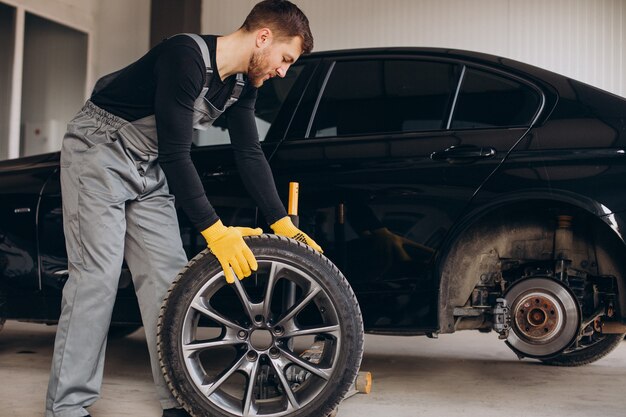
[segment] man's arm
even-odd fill
[[[322,252],[322,248],[305,233],[298,229],[292,222],[279,198],[270,168],[259,142],[258,133],[254,117],[254,106],[256,99],[256,89],[247,94],[229,109],[227,116],[230,136],[239,173],[248,191],[261,209],[267,222],[276,234],[292,238],[307,244],[316,250]]]
[[[169,189],[183,209],[192,223],[201,231],[218,221],[218,216],[208,200],[196,169],[192,162],[190,153],[193,135],[193,105],[202,89],[204,74],[203,66],[194,53],[190,53],[190,47],[180,46],[164,52],[156,63],[154,77],[156,85],[155,96],[155,115],[158,134],[159,163],[167,178]]]
[[[165,174],[171,191],[181,205],[192,222],[201,232],[211,252],[215,255],[224,271],[226,282],[233,283],[235,279],[233,273],[240,279],[250,275],[258,266],[254,256],[241,236],[247,235],[260,234],[261,230],[246,228],[227,227],[223,225],[207,198],[199,176],[192,162],[190,154],[193,129],[193,105],[202,88],[204,73],[204,67],[198,64],[196,56],[184,47],[177,47],[164,53],[155,67],[155,114],[158,135],[159,163]]]
[[[270,225],[287,215],[286,211],[278,195],[273,176],[266,158],[261,148],[254,116],[254,107],[256,99],[256,89],[252,89],[240,98],[238,102],[228,109],[226,113],[229,133],[239,173],[246,188],[263,213],[267,223]]]

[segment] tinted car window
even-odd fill
[[[531,122],[538,109],[540,102],[540,96],[535,90],[525,84],[490,73],[474,69],[467,69],[464,77],[454,113],[451,128],[456,129],[488,128],[495,127],[528,126]]]
[[[284,79],[277,78],[271,79],[265,82],[262,87],[258,89],[258,94],[255,109],[255,119],[259,135],[260,141],[263,141],[266,137],[272,124],[276,118],[286,98],[304,67],[303,65],[291,66]],[[220,116],[208,130],[204,131],[198,130],[194,131],[194,136],[193,143],[198,146],[205,146],[218,145],[230,143],[226,120]]]
[[[456,87],[458,68],[451,64],[412,60],[369,60],[336,62],[322,96],[310,135],[316,137],[435,130],[445,127],[444,120],[449,101]]]

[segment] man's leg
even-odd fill
[[[62,311],[57,330],[52,367],[46,403],[46,417],[78,417],[87,415],[86,407],[94,403],[99,396],[102,380],[106,341],[112,311],[115,300],[123,257],[125,226],[124,201],[119,197],[84,188],[83,178],[101,178],[105,182],[111,180],[105,168],[97,163],[95,156],[101,150],[89,149],[89,159],[77,136],[64,139],[61,175],[63,198],[64,226],[68,256],[69,278],[63,290]]]
[[[160,307],[170,285],[178,273],[187,264],[187,258],[183,248],[173,198],[168,192],[162,177],[162,171],[147,172],[147,177],[154,173],[158,178],[147,178],[147,184],[157,182],[157,186],[150,192],[127,204],[127,230],[125,250],[125,257],[131,271],[141,311],[151,362],[152,370],[158,396],[163,409],[181,407],[171,394],[164,379],[159,362],[156,343],[156,330]]]

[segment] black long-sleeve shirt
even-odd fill
[[[191,159],[193,106],[203,87],[205,74],[205,67],[199,47],[190,36],[176,36],[157,45],[141,58],[126,68],[110,83],[90,97],[93,103],[113,114],[131,122],[154,114],[156,119],[158,142],[158,161],[166,176],[170,190],[191,221],[200,231],[218,221],[218,216],[206,197],[201,181]],[[253,112],[258,90],[246,83],[238,101],[225,112],[238,170],[247,189],[265,216],[267,223],[271,224],[287,214],[278,196],[269,166],[261,149]],[[223,108],[235,85],[236,79],[234,75],[222,81],[217,68],[215,57],[217,36],[201,36],[206,41],[210,52],[213,75],[206,97],[216,108]]]

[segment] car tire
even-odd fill
[[[158,342],[159,356],[166,381],[179,403],[193,416],[233,417],[254,415],[317,417],[331,414],[354,383],[360,366],[363,350],[363,322],[357,299],[342,273],[325,257],[308,246],[294,240],[274,235],[244,237],[259,263],[259,269],[250,277],[230,285],[226,284],[220,264],[209,250],[202,251],[180,272],[170,289],[162,307],[158,327]],[[234,356],[225,367],[216,365],[222,371],[209,378],[207,369],[220,360],[213,347],[227,349],[219,343],[229,343]],[[207,329],[200,322],[208,318],[219,320],[214,322],[222,327],[218,339],[202,340],[189,336]],[[308,356],[309,348],[298,354],[298,345],[303,337],[314,337],[314,346],[319,342],[322,346],[317,361]],[[229,304],[215,316],[219,303],[229,295],[243,306],[243,313],[235,320],[235,304]],[[230,391],[229,380],[239,373],[244,375],[239,388],[241,399]],[[283,304],[285,293],[291,284],[295,284],[297,298],[288,305]],[[266,332],[272,336],[263,346],[255,344],[254,336]],[[202,352],[199,343],[203,343],[210,353],[207,365],[201,363]],[[318,315],[320,323],[302,325],[301,319]],[[300,375],[302,383],[294,383],[294,375]],[[258,296],[253,302],[250,294],[256,291]],[[280,290],[284,298],[277,298]]]
[[[603,335],[593,344],[571,352],[567,352],[552,358],[541,360],[545,365],[573,367],[585,365],[596,361],[607,355],[619,346],[624,339],[625,334],[611,334],[607,335]]]

